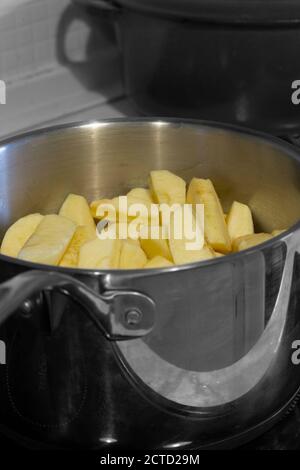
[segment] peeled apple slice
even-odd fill
[[[147,258],[146,255],[140,246],[123,240],[121,248],[119,267],[122,269],[140,269],[144,267],[147,262]]]
[[[107,226],[102,229],[100,233],[106,237],[104,238],[117,238],[121,240],[130,242],[138,246],[140,246],[140,242],[138,236],[138,232],[136,237],[132,237],[129,235],[131,235],[128,224],[112,223],[108,222]]]
[[[129,204],[137,203],[144,204],[150,210],[150,206],[153,202],[151,195],[150,190],[143,188],[134,188],[127,193],[127,197],[129,202]]]
[[[105,216],[108,220],[124,223],[138,219],[139,223],[148,223],[148,220],[151,214],[151,206],[153,203],[149,190],[142,188],[134,188],[125,196],[119,196],[107,201],[101,201],[96,211],[96,218],[103,218],[103,211],[107,212]],[[104,207],[104,203],[113,206],[115,212],[114,219],[110,211],[106,211]],[[159,223],[159,214],[157,210],[157,219]]]
[[[150,190],[142,188],[134,188],[127,193],[128,211],[127,217],[129,219],[133,218],[133,220],[137,220],[137,217],[141,223],[148,223],[149,217],[151,217],[151,207],[154,203],[151,196]],[[144,208],[145,208],[145,214],[138,211],[136,213],[136,206],[137,204]],[[159,224],[159,213],[157,210],[157,221]]]
[[[95,223],[91,214],[89,206],[86,199],[82,196],[74,194],[69,194],[65,200],[59,211],[59,215],[67,218],[71,220],[76,223],[76,225],[85,226],[89,227],[90,232],[91,236],[95,235],[96,229]]]
[[[122,211],[122,204],[120,199],[121,195],[112,199],[105,199],[101,200],[93,201],[90,206],[92,213],[95,213],[94,218],[101,220],[105,219],[113,223],[125,223],[135,218],[128,216],[128,201],[127,199],[126,209]],[[125,195],[121,197],[126,197]]]
[[[172,263],[167,259],[161,256],[156,256],[149,260],[144,267],[145,268],[157,268],[173,266],[174,264]]]
[[[201,261],[213,258],[215,257],[214,253],[208,246],[204,246],[201,250],[186,250],[183,245],[179,243],[182,240],[170,240],[170,246],[174,261],[175,264],[183,264]]]
[[[175,264],[184,264],[203,260],[213,258],[215,257],[213,250],[209,247],[203,244],[204,240],[203,233],[199,233],[199,243],[198,241],[199,248],[196,248],[196,246],[192,249],[190,245],[191,243],[195,244],[197,240],[196,237],[193,239],[188,239],[184,231],[185,223],[182,217],[181,223],[183,224],[181,228],[182,232],[182,237],[178,239],[179,228],[175,226],[180,224],[179,219],[176,219],[176,211],[172,215],[171,219],[169,235],[169,245],[171,254]],[[196,227],[195,217],[191,214],[193,220],[193,224],[194,230]],[[200,231],[201,227],[198,226],[196,231]]]
[[[83,244],[91,240],[91,232],[89,227],[85,226],[78,226],[70,243],[59,264],[60,266],[69,267],[77,267],[78,263],[80,249]],[[95,233],[93,238],[97,238],[96,237]]]
[[[233,251],[236,252],[247,249],[254,246],[264,242],[274,237],[270,234],[266,233],[257,233],[255,234],[248,235],[241,237],[240,237],[234,240],[233,245]]]
[[[150,259],[154,257],[159,256],[165,258],[170,261],[173,261],[172,255],[170,251],[169,244],[167,239],[163,237],[163,229],[160,225],[154,228],[156,229],[153,233],[154,235],[156,231],[159,238],[151,238],[151,225],[147,226],[141,227],[141,234],[140,243],[142,248]],[[144,238],[143,234],[145,228],[145,232],[144,234],[148,236]]]
[[[15,222],[7,231],[3,239],[1,246],[1,254],[13,257],[17,257],[20,251],[30,237],[34,232],[44,217],[38,213],[34,213],[36,214],[31,214],[24,217]]]
[[[187,203],[192,204],[204,204],[204,231],[207,242],[213,249],[222,253],[227,253],[231,251],[231,242],[225,220],[223,211],[217,194],[212,183],[209,179],[205,179],[193,178],[189,186],[187,196]]]
[[[104,199],[96,201],[93,202],[90,207],[95,207],[98,202],[98,205],[95,210],[95,218],[101,220],[101,219],[105,219],[112,222],[113,223],[117,223],[119,220],[119,209],[118,211],[119,203],[119,197],[115,197],[117,198],[109,199]]]
[[[254,233],[254,228],[252,216],[250,208],[245,204],[240,203],[236,201],[234,201],[231,207],[226,220],[227,224],[229,235],[232,241],[239,237],[252,234]]]
[[[46,264],[58,265],[74,234],[76,229],[76,224],[68,218],[53,214],[53,215],[45,215],[35,231],[27,241],[19,253],[18,258],[28,261]]]
[[[279,235],[287,230],[288,229],[281,229],[277,230],[273,230],[272,233],[272,234],[274,237]]]
[[[80,250],[79,254],[78,267],[85,269],[113,269],[119,267],[120,254],[121,246],[122,242],[117,239],[100,239],[96,238],[96,239],[88,242],[83,245]]]
[[[106,204],[111,204],[111,200],[109,199],[99,199],[91,202],[90,206],[90,210],[91,214],[94,219],[97,218],[101,218],[104,216],[98,217],[97,214],[97,210],[99,206]]]
[[[178,176],[166,170],[158,170],[150,172],[150,183],[151,191],[155,201],[160,204],[165,203],[170,205],[175,204],[184,204],[186,201],[186,184],[184,180]]]

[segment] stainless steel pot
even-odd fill
[[[300,385],[300,371],[291,359],[295,340],[300,339],[299,300],[299,256],[300,158],[297,150],[282,141],[257,133],[214,124],[173,120],[105,121],[64,126],[34,132],[0,144],[0,237],[10,223],[26,213],[56,211],[69,191],[84,194],[90,199],[122,193],[132,187],[145,184],[150,169],[167,168],[188,179],[193,176],[212,177],[226,210],[234,198],[251,206],[258,230],[293,227],[280,236],[244,252],[204,262],[155,270],[107,271],[74,270],[31,264],[0,255],[0,339],[6,346],[6,365],[0,365],[0,422],[4,431],[30,444],[67,447],[185,448],[230,445],[260,431],[267,423],[271,424],[296,399]]]
[[[111,9],[117,25],[123,59],[123,68],[126,91],[141,112],[149,115],[172,116],[223,121],[268,131],[278,135],[290,133],[299,133],[299,89],[300,69],[298,55],[300,44],[300,3],[293,0],[282,2],[270,0],[230,0],[73,0],[78,4],[94,7],[93,18],[98,8],[98,14],[103,16],[105,10]]]

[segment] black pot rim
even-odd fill
[[[129,9],[140,13],[171,17],[183,20],[183,19],[220,24],[245,25],[266,25],[273,26],[277,25],[294,26],[300,23],[300,2],[297,0],[264,0],[101,0],[99,6],[105,2]],[[98,0],[93,0],[93,5],[97,6]]]

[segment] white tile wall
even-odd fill
[[[57,27],[59,19],[63,12],[70,4],[70,0],[0,0],[0,76],[2,80],[11,81],[17,79],[45,68],[51,67],[55,61],[55,48]],[[78,30],[78,37],[80,37],[80,31]]]
[[[73,8],[71,0],[0,0],[0,80],[5,80],[7,87],[6,105],[0,105],[0,137],[55,119],[73,112],[77,112],[123,95],[123,90],[121,80],[119,51],[116,44],[106,37],[105,33],[93,31],[93,49],[86,57],[87,45],[91,35],[91,24],[80,17],[69,24],[65,40],[66,53],[73,65],[60,63],[57,54],[57,31],[62,17]],[[93,87],[89,86],[91,79],[88,75],[94,76]]]

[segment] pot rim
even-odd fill
[[[239,0],[148,0],[73,0],[80,4],[89,5],[99,8],[105,7],[117,11],[122,11],[122,9],[144,15],[154,15],[158,17],[176,20],[182,20],[186,19],[193,21],[215,25],[238,26],[285,27],[290,26],[294,27],[299,25],[300,19],[299,1],[295,0],[286,0],[283,6],[281,0],[245,0],[242,2]]]
[[[84,121],[78,121],[39,128],[39,129],[24,132],[0,141],[0,153],[2,148],[11,145],[16,145],[21,143],[29,138],[33,139],[48,134],[70,129],[78,129],[95,126],[97,127],[106,126],[112,126],[116,124],[125,126],[128,125],[167,125],[176,128],[184,127],[218,129],[222,131],[227,131],[243,135],[270,144],[284,152],[291,158],[295,160],[300,166],[300,151],[294,146],[279,138],[261,131],[222,122],[205,120],[158,117],[148,117],[118,118]],[[221,263],[230,262],[234,263],[247,256],[262,249],[272,247],[279,241],[284,241],[300,229],[300,217],[299,221],[294,224],[287,230],[271,239],[240,252],[232,253],[223,256],[201,261],[168,267],[145,269],[92,269],[72,268],[36,263],[20,260],[16,258],[0,254],[0,261],[9,262],[15,265],[30,269],[34,269],[50,271],[54,271],[71,275],[86,275],[101,276],[106,275],[139,277],[141,276],[184,271],[190,269],[196,269]]]

